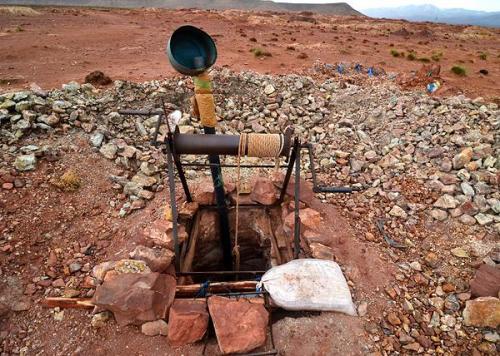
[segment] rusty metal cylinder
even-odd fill
[[[190,134],[181,134],[177,132],[174,136],[174,149],[177,154],[191,154],[228,155],[237,156],[239,147],[240,139],[240,135],[212,135]],[[280,139],[283,140],[279,156],[288,156],[291,145],[291,132],[287,130],[284,134],[280,135]],[[248,152],[241,152],[242,156],[248,156]]]

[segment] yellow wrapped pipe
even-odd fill
[[[215,127],[217,123],[217,120],[215,112],[215,104],[212,92],[212,88],[210,79],[209,74],[205,72],[193,78],[195,89],[195,95],[194,99],[193,108],[194,113],[198,113],[200,119],[203,126],[211,127]]]

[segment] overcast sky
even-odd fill
[[[382,1],[364,0],[345,0],[342,2],[346,2],[356,9],[363,9],[381,7],[393,7],[414,4],[429,4],[429,3],[442,8],[462,8],[475,10],[494,11],[500,11],[500,0],[386,0]],[[339,2],[341,1],[323,0],[273,0],[279,2],[313,3],[324,3]]]

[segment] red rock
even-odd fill
[[[254,201],[264,205],[270,205],[274,204],[277,200],[277,190],[273,183],[269,178],[259,177],[255,182],[250,197]]]
[[[58,279],[52,282],[52,286],[56,288],[60,288],[65,287],[65,283],[63,279],[61,278]]]
[[[302,225],[309,229],[313,231],[317,231],[321,223],[321,218],[320,213],[310,208],[309,208],[299,210],[299,214],[300,220]],[[295,212],[290,212],[286,217],[284,223],[285,232],[289,233],[294,230],[295,220]]]
[[[195,184],[192,193],[193,200],[201,205],[210,205],[215,203],[215,199],[213,183],[210,179],[203,179]]]
[[[169,321],[168,338],[170,345],[177,347],[193,343],[202,339],[206,332],[208,327],[209,315],[207,309],[207,305],[205,300],[176,299],[171,307],[169,315]]]
[[[51,251],[47,260],[47,266],[52,267],[56,265],[57,263],[57,256],[55,252],[53,251]]]
[[[14,188],[14,184],[9,182],[4,183],[2,184],[2,188],[6,190],[10,190]]]
[[[315,193],[313,192],[312,185],[310,182],[308,182],[301,178],[300,180],[299,199],[302,202],[310,206],[312,202],[315,197]],[[294,177],[292,177],[287,187],[286,191],[287,195],[291,196],[293,199],[295,196],[295,184]]]
[[[331,248],[320,243],[311,243],[310,246],[312,257],[317,259],[334,260],[335,258],[333,251]]]
[[[165,318],[169,308],[173,301],[175,295],[176,283],[175,279],[169,275],[154,272],[150,273],[132,273],[116,274],[108,277],[109,272],[103,284],[97,288],[93,298],[95,305],[103,309],[113,312],[117,323],[122,326],[130,324],[134,324],[138,325],[148,321],[152,321]]]
[[[484,297],[489,296],[496,297],[500,291],[500,269],[484,264],[483,263],[476,272],[474,279],[470,282],[471,292],[472,296],[479,297]]]
[[[132,259],[144,261],[149,267],[153,272],[163,272],[169,267],[173,260],[175,255],[173,252],[167,249],[155,248],[150,248],[143,246],[138,246],[129,254]]]
[[[151,240],[155,244],[162,247],[165,247],[171,250],[174,250],[173,231],[173,223],[169,221],[162,219],[158,219],[149,226],[142,230],[145,238]],[[178,233],[179,243],[180,243],[186,240],[188,236],[184,226],[178,223]]]
[[[466,306],[463,312],[464,324],[468,326],[497,328],[500,324],[500,299],[493,297],[481,297],[474,300],[470,300],[466,302]]]
[[[199,208],[199,204],[196,202],[185,202],[180,206],[179,211],[179,215],[181,218],[190,219],[195,215]]]
[[[248,352],[265,344],[269,317],[268,313],[263,304],[258,301],[252,302],[246,299],[237,300],[218,296],[213,296],[208,299],[208,306],[213,322],[220,350],[223,354]]]

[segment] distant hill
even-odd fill
[[[428,3],[427,5],[412,5],[390,8],[378,8],[366,9],[361,12],[368,16],[378,18],[403,19],[411,21],[424,21],[439,22],[453,24],[474,25],[492,27],[500,27],[500,12],[490,12],[469,10],[457,8],[453,9],[442,9]]]
[[[355,10],[349,5],[343,2],[326,4],[276,3],[272,1],[250,0],[142,0],[53,0],[0,0],[0,4],[17,5],[43,6],[47,5],[66,6],[114,7],[121,8],[139,8],[143,7],[166,8],[176,9],[183,8],[216,9],[218,10],[233,9],[263,11],[275,11],[279,12],[288,11],[308,11],[318,13],[345,16],[363,16],[361,13]]]

